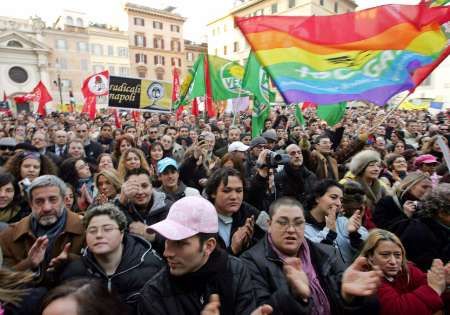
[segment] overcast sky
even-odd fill
[[[90,21],[115,25],[125,30],[127,27],[127,21],[123,6],[126,1],[122,0],[0,0],[0,15],[23,18],[36,15],[41,17],[50,25],[54,22],[64,9],[79,11],[86,13]],[[184,28],[184,37],[198,42],[203,41],[207,23],[222,15],[233,6],[234,0],[137,0],[130,0],[129,2],[140,4],[157,8],[164,8],[168,6],[173,6],[177,7],[176,12],[187,18]],[[362,8],[366,8],[383,4],[393,3],[416,4],[420,0],[356,0],[356,3]]]

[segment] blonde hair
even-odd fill
[[[427,174],[420,172],[414,172],[409,174],[395,186],[394,187],[395,192],[398,197],[400,199],[417,184],[424,180],[431,180],[429,176]]]
[[[123,180],[124,179],[127,172],[127,170],[125,166],[126,158],[128,157],[129,153],[133,153],[137,155],[139,157],[140,161],[140,168],[142,168],[146,170],[150,173],[150,168],[148,163],[145,158],[144,154],[140,149],[134,148],[133,147],[128,149],[121,155],[118,166],[118,173],[121,180]]]
[[[368,259],[374,254],[375,250],[378,246],[381,241],[389,241],[395,244],[400,247],[402,254],[402,262],[401,264],[402,268],[401,272],[407,276],[409,282],[409,273],[407,265],[406,252],[404,247],[400,239],[393,233],[386,230],[380,229],[372,229],[369,234],[359,255]]]
[[[31,283],[33,279],[33,274],[28,272],[19,271],[19,272],[8,270],[10,269],[0,268],[0,301],[6,304],[10,304],[17,305],[21,302],[24,295],[28,293],[29,290],[24,288],[25,285]]]
[[[113,186],[117,192],[120,192],[123,182],[119,175],[119,173],[114,169],[109,169],[101,171],[95,175],[94,182],[96,187],[98,188],[98,180],[100,176],[104,176]]]

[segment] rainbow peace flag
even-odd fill
[[[430,8],[426,5],[421,5],[387,5],[341,15],[327,16],[262,16],[246,18],[236,18],[236,23],[253,49],[260,63],[270,75],[287,104],[309,101],[319,104],[327,104],[353,100],[363,100],[383,105],[394,95],[402,91],[414,89],[450,52],[447,48],[447,36],[442,26],[450,20],[450,7],[438,7]],[[420,74],[413,77],[419,69]]]

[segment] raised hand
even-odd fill
[[[27,260],[28,258],[31,268],[36,268],[41,264],[45,257],[45,253],[48,245],[49,240],[45,234],[44,236],[38,237],[33,244],[28,253]]]
[[[331,207],[328,214],[325,218],[326,226],[328,229],[336,232],[336,210],[338,210],[334,207]]]
[[[217,294],[212,294],[209,299],[209,303],[204,307],[201,313],[201,315],[220,315],[220,302],[219,295]]]
[[[270,305],[266,304],[263,305],[259,307],[250,314],[253,315],[268,315],[272,314],[273,310],[273,309]]]
[[[71,244],[70,242],[66,244],[65,245],[62,251],[58,256],[53,258],[50,262],[47,271],[49,272],[53,271],[68,260]]]
[[[362,224],[362,220],[361,211],[357,209],[349,219],[347,226],[348,233],[356,232],[361,226]]]
[[[139,186],[136,182],[132,180],[128,180],[122,185],[120,197],[120,202],[123,204],[133,199],[138,192],[139,190]]]
[[[412,216],[416,210],[416,205],[414,201],[408,200],[404,203],[403,207],[403,211],[408,218],[412,217]]]
[[[381,281],[382,273],[378,266],[372,266],[373,270],[368,271],[368,265],[367,258],[363,257],[358,257],[345,271],[342,278],[341,290],[341,294],[344,299],[349,302],[355,296],[368,296],[372,295],[376,292]]]
[[[445,291],[446,287],[446,275],[445,268],[442,261],[439,259],[434,259],[432,263],[432,265],[430,269],[427,273],[427,280],[428,286],[429,286],[439,295],[440,295]]]
[[[302,270],[301,261],[298,257],[288,257],[284,262],[283,271],[286,277],[288,283],[293,292],[299,297],[303,299],[308,299],[311,293],[310,291],[309,282],[308,278],[305,272]]]
[[[234,234],[233,234],[231,242],[231,249],[234,254],[238,254],[239,253],[248,246],[253,235],[254,229],[254,220],[253,216],[251,217],[246,219],[246,223],[242,226],[238,228]]]

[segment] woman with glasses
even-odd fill
[[[445,268],[441,260],[437,259],[434,260],[430,269],[426,274],[407,261],[405,249],[397,236],[390,232],[379,229],[375,229],[370,232],[360,255],[366,258],[369,264],[369,268],[373,270],[376,268],[381,270],[383,274],[382,282],[377,294],[381,308],[380,314],[385,315],[403,314],[414,315],[441,314],[444,307],[443,300],[443,294],[446,289],[446,273]],[[447,266],[447,273],[450,271]]]
[[[136,314],[135,307],[139,292],[148,279],[157,273],[163,265],[162,259],[156,255],[148,242],[141,238],[126,232],[127,222],[125,215],[120,210],[110,203],[90,208],[82,220],[86,230],[86,248],[80,259],[72,262],[65,268],[61,275],[61,280],[80,278],[98,278],[109,291],[113,290],[119,294],[120,300],[128,306],[131,314]]]
[[[375,272],[364,272],[364,261],[358,261],[347,269],[340,256],[333,247],[323,244],[314,243],[305,238],[305,217],[303,207],[299,201],[290,197],[283,197],[278,199],[270,205],[269,214],[269,228],[266,236],[253,247],[242,254],[241,258],[249,268],[258,305],[267,304],[271,305],[275,314],[312,314],[317,315],[346,314],[377,314],[378,309],[375,299],[371,296],[376,290],[379,278]],[[355,291],[352,287],[357,283],[362,284]],[[354,274],[355,278],[351,279],[350,275]]]

